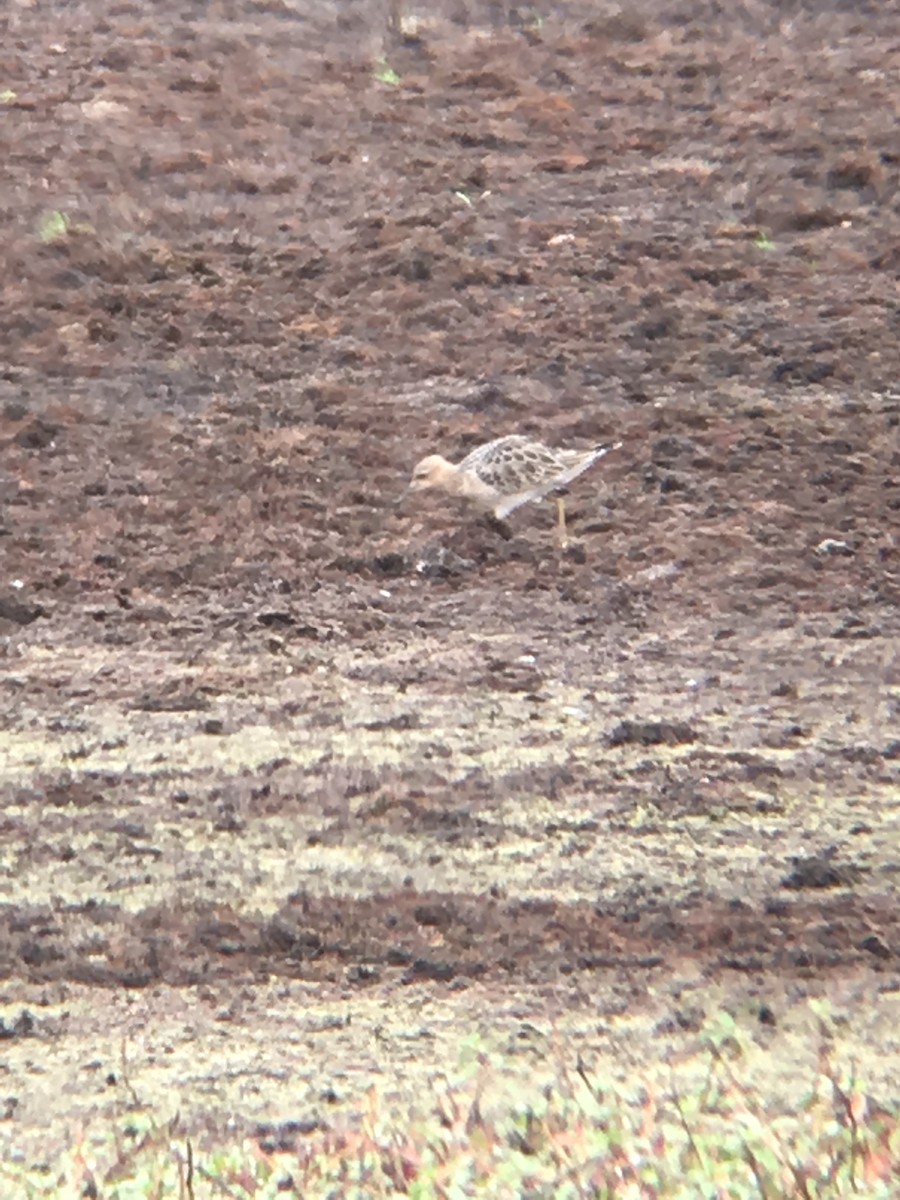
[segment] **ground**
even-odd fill
[[[470,1039],[534,1067],[579,1053],[611,1073],[691,1060],[703,1022],[729,1011],[758,1046],[768,1081],[801,1086],[826,1019],[878,1087],[896,1095],[900,1006],[898,635],[900,631],[900,214],[896,5],[646,3],[422,6],[389,14],[364,4],[218,3],[15,0],[0,17],[4,157],[0,508],[0,940],[3,1138],[20,1156],[51,1155],[76,1125],[146,1106],[200,1126],[298,1133],[352,1117],[370,1084],[402,1101],[455,1064]],[[570,489],[572,546],[556,547],[551,505],[518,510],[505,534],[451,501],[398,502],[413,464],[431,450],[456,458],[481,441],[518,430],[558,445],[624,444]]]

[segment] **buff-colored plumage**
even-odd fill
[[[523,504],[540,500],[553,492],[564,488],[602,457],[622,444],[596,446],[588,450],[555,449],[521,435],[507,435],[478,447],[456,465],[436,454],[423,458],[414,469],[407,493],[432,489],[467,498],[502,521]],[[565,536],[564,510],[559,499],[560,533]]]

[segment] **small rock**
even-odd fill
[[[827,851],[804,858],[799,857],[793,858],[794,870],[780,882],[783,887],[794,890],[809,889],[824,889],[851,886],[858,881],[862,873],[860,868],[852,864],[838,864],[833,861],[833,851]]]
[[[444,546],[434,546],[426,549],[416,563],[415,568],[417,573],[428,579],[437,580],[458,576],[475,567],[475,561],[464,558]]]
[[[0,1017],[0,1039],[6,1040],[30,1035],[35,1032],[36,1023],[32,1014],[24,1008],[10,1025]]]
[[[608,735],[608,743],[612,746],[634,743],[645,746],[666,744],[671,745],[694,743],[697,738],[697,733],[689,724],[681,722],[653,721],[640,721],[626,720],[619,723]]]
[[[15,443],[23,448],[36,450],[43,449],[51,445],[60,431],[60,426],[36,417],[24,428],[17,433],[14,439]]]
[[[853,556],[855,552],[847,542],[831,538],[824,538],[815,548],[815,553],[820,556],[824,556],[828,555],[849,557]]]
[[[272,610],[262,612],[257,615],[257,622],[261,625],[267,628],[285,628],[295,624],[295,619],[291,613],[283,610]]]
[[[870,934],[860,942],[860,949],[863,949],[877,957],[883,959],[891,957],[891,950],[879,936],[874,934]]]
[[[879,627],[869,626],[856,614],[848,614],[830,633],[830,637],[837,638],[869,639],[878,636],[880,632]]]
[[[413,914],[415,920],[419,925],[440,928],[450,925],[453,921],[453,915],[447,906],[440,904],[421,904],[416,907]]]
[[[428,979],[443,982],[448,982],[453,979],[456,973],[456,969],[451,963],[421,958],[417,958],[403,975],[403,983],[410,983],[420,979]]]
[[[770,694],[774,697],[779,697],[796,699],[798,695],[796,685],[787,681],[781,681],[773,688]]]
[[[394,578],[403,576],[408,571],[408,564],[404,555],[396,552],[390,552],[374,556],[372,564],[377,574],[387,577]]]
[[[24,604],[14,596],[0,596],[0,619],[8,620],[19,625],[27,625],[47,614],[41,606]]]

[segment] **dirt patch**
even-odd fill
[[[378,14],[291,5],[142,7],[20,5],[0,19],[8,48],[0,84],[9,148],[1,243],[7,270],[0,383],[1,973],[17,1137],[41,1129],[40,1106],[18,1102],[39,1059],[59,1118],[116,1108],[78,1083],[94,1006],[127,1041],[145,1004],[171,1043],[186,997],[210,987],[238,1045],[287,1036],[260,997],[327,995],[376,1029],[412,990],[442,1013],[441,1052],[408,1053],[396,1038],[344,1089],[348,1107],[373,1077],[414,1080],[452,1055],[475,996],[486,1025],[519,1009],[614,1059],[622,1044],[583,1037],[587,1013],[633,1014],[631,1062],[696,1034],[680,991],[698,989],[737,1013],[852,992],[860,1029],[897,989],[898,708],[900,395],[896,14],[755,5],[712,21],[703,5],[651,6],[631,17],[570,3],[546,12],[433,10],[393,33]],[[397,504],[413,462],[432,449],[456,458],[483,440],[518,430],[557,444],[624,443],[571,489],[572,547],[555,548],[550,506],[519,511],[504,532],[449,504]],[[195,1110],[285,1116],[272,1096],[241,1104],[224,1067],[207,1079]],[[167,1070],[136,1049],[127,1070],[151,1092],[187,1082],[186,1039]],[[871,1033],[885,1074],[896,1020]],[[116,1074],[109,1039],[96,1071]]]

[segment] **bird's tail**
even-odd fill
[[[554,487],[564,486],[576,478],[601,458],[609,453],[621,448],[622,442],[612,443],[598,444],[589,451],[581,452],[574,452],[575,456],[572,460],[572,465],[557,478]]]

